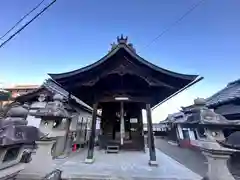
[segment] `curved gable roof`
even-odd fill
[[[121,43],[115,46],[110,52],[99,60],[92,64],[76,70],[68,72],[56,74],[52,73],[47,74],[50,76],[54,79],[57,80],[59,79],[66,78],[82,73],[90,70],[91,69],[95,68],[95,67],[100,65],[106,61],[118,52],[119,50],[123,49],[131,56],[142,64],[148,67],[149,68],[154,70],[160,73],[166,74],[174,77],[184,79],[193,81],[194,80],[199,76],[197,75],[192,75],[182,74],[175,72],[162,68],[159,67],[146,60],[141,57],[131,49],[128,45],[124,43]]]

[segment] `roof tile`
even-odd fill
[[[226,87],[215,94],[207,99],[207,106],[211,107],[215,107],[221,104],[223,104],[236,99],[240,99],[240,79],[238,80],[237,80],[228,84],[227,87]]]

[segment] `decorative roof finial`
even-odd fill
[[[135,53],[136,53],[136,49],[134,48],[132,43],[128,43],[128,36],[124,37],[122,33],[120,37],[118,35],[117,38],[117,43],[113,42],[112,44],[111,42],[111,50],[109,51],[111,51],[116,48],[119,44],[123,44],[129,47],[129,49]]]
[[[115,48],[117,46],[115,42],[111,43],[111,50]]]
[[[128,37],[127,35],[124,39],[123,34],[121,34],[120,38],[118,35],[117,40],[118,44],[123,44],[121,43],[126,44],[127,44],[128,38]]]
[[[132,43],[128,43],[128,47],[134,52],[136,53],[136,49],[134,48]]]

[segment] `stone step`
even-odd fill
[[[119,146],[113,145],[108,145],[106,151],[106,153],[118,153],[119,151]]]

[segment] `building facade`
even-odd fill
[[[11,93],[11,97],[14,98],[27,93],[40,87],[39,85],[15,85],[17,86],[6,87],[3,89]]]
[[[15,98],[21,95],[23,95],[38,88],[40,86],[38,85],[15,85],[17,86],[13,86],[5,87],[1,90],[9,93],[9,96],[6,100],[6,98],[2,100],[0,98],[0,103],[1,107],[3,107],[8,104],[14,101]]]
[[[151,108],[163,102],[202,79],[195,75],[188,75],[176,73],[159,67],[151,63],[139,56],[131,43],[128,43],[128,38],[122,36],[117,38],[117,43],[113,43],[110,51],[102,58],[93,64],[74,71],[57,74],[49,74],[53,80],[80,99],[93,107],[92,128],[95,129],[96,125],[97,110],[100,109],[102,110],[101,128],[102,132],[100,140],[102,147],[106,149],[113,146],[118,149],[144,150],[145,147],[144,142],[142,114],[142,109],[146,109],[147,112],[149,153],[150,157],[149,164],[154,165],[156,159],[151,112]],[[85,162],[93,163],[95,131],[91,131],[88,154]]]
[[[85,146],[88,142],[89,138],[90,128],[92,117],[92,108],[74,96],[71,95],[66,91],[51,80],[47,80],[38,88],[16,97],[14,101],[29,105],[29,113],[27,117],[28,125],[34,126],[38,128],[42,132],[55,139],[55,143],[52,148],[52,156],[57,157],[72,151],[73,146],[77,146],[75,147],[78,148]],[[39,111],[43,111],[47,108],[53,106],[55,101],[54,97],[57,93],[63,97],[63,107],[66,111],[69,117],[64,123],[58,120],[57,119],[53,121],[45,120],[38,116],[32,115]]]

